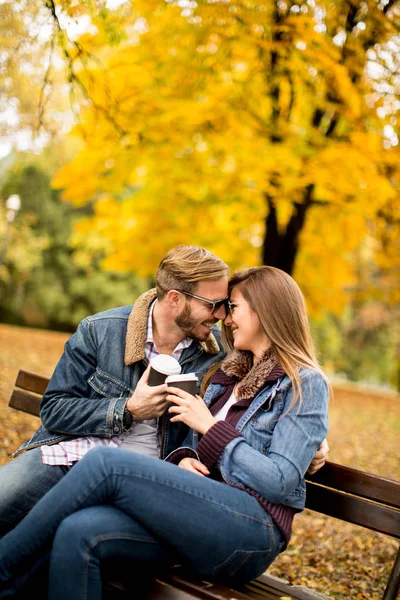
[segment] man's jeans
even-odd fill
[[[44,495],[51,488],[68,472],[69,467],[44,465],[42,461],[41,448],[36,448],[20,455],[15,459],[0,468],[0,537],[6,533],[18,523]]]
[[[129,559],[130,580],[138,579],[149,565],[183,564],[203,575],[244,581],[252,579],[265,571],[284,545],[283,537],[269,516],[254,497],[241,490],[190,472],[154,458],[118,449],[99,447],[89,451],[31,511],[21,523],[0,541],[0,598],[10,597],[26,580],[26,575],[51,547],[49,600],[85,599],[94,600],[101,598],[101,567],[110,560],[123,562]]]

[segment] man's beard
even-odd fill
[[[205,332],[203,333],[198,330],[203,322],[192,317],[192,312],[189,305],[185,303],[185,306],[182,312],[175,320],[176,325],[185,333],[185,336],[194,339],[198,341],[205,341],[209,336],[211,332],[207,333]],[[212,318],[208,320],[211,322]]]

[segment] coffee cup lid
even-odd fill
[[[150,364],[154,369],[166,375],[177,374],[181,373],[181,367],[179,363],[176,359],[169,355],[165,354],[159,354],[151,359]]]
[[[188,373],[184,374],[177,374],[171,375],[166,378],[166,383],[169,383],[183,381],[198,381],[198,378],[195,373]]]

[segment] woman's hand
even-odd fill
[[[315,474],[325,463],[328,457],[329,451],[329,447],[328,443],[326,439],[324,439],[314,457],[307,471],[308,474]]]
[[[172,404],[167,411],[175,416],[171,417],[171,422],[182,422],[203,435],[217,422],[205,404],[202,398],[198,395],[194,396],[180,389],[172,387],[167,387],[167,395],[166,400]]]
[[[203,476],[207,476],[211,473],[206,466],[195,458],[186,457],[179,462],[178,466],[193,473]]]

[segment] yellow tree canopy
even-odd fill
[[[63,189],[64,198],[78,205],[93,204],[95,216],[82,221],[76,234],[84,239],[93,230],[107,239],[110,251],[104,266],[151,275],[164,252],[178,243],[201,244],[220,254],[234,269],[266,262],[292,273],[306,291],[311,307],[339,309],[345,292],[351,288],[354,276],[353,251],[373,238],[376,242],[372,258],[380,272],[387,274],[385,289],[390,297],[399,289],[398,267],[399,199],[398,98],[398,32],[399,2],[310,0],[303,2],[240,0],[177,1],[145,0],[125,1],[115,10],[107,9],[105,2],[62,0],[48,3],[52,7],[60,44],[66,58],[71,82],[80,88],[83,99],[75,132],[85,141],[82,151],[58,173],[53,185]],[[59,19],[63,12],[77,19],[89,17],[88,31],[72,44]]]

